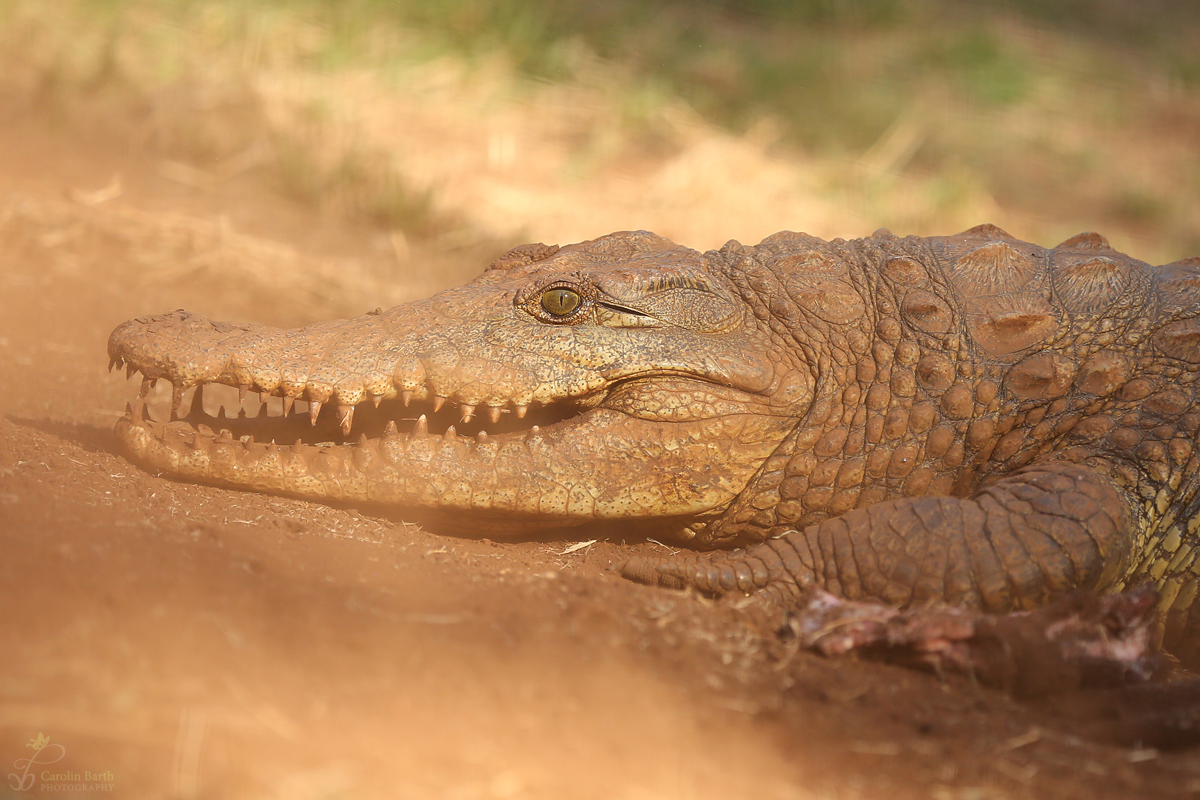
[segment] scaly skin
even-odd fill
[[[1200,350],[1200,259],[1155,268],[1114,251],[1097,234],[1083,234],[1049,250],[1019,241],[990,225],[949,237],[900,239],[885,231],[848,243],[782,232],[751,248],[734,242],[704,255],[646,233],[623,233],[560,249],[536,244],[516,249],[467,286],[384,312],[292,330],[214,323],[180,312],[124,323],[109,338],[112,361],[175,384],[176,401],[188,385],[216,382],[323,405],[324,438],[342,439],[359,426],[383,435],[354,444],[275,446],[215,435],[194,418],[161,425],[132,412],[116,428],[129,455],[150,467],[182,478],[321,499],[387,503],[457,517],[486,534],[606,520],[640,524],[700,548],[752,545],[735,553],[628,562],[622,571],[633,579],[718,593],[757,590],[785,599],[816,583],[844,596],[907,605],[943,600],[989,610],[1029,609],[1074,586],[1108,592],[1148,580],[1160,587],[1166,643],[1189,661],[1200,655],[1200,614],[1189,614],[1200,580],[1196,555]],[[492,435],[428,432],[478,415]],[[422,413],[406,435],[382,420]]]

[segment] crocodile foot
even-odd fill
[[[740,551],[703,553],[687,552],[664,558],[635,557],[613,567],[626,579],[642,584],[674,589],[692,588],[707,596],[718,597],[731,593],[753,593],[764,605],[790,606],[798,601],[811,579],[791,541],[777,538]]]

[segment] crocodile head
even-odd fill
[[[814,369],[795,356],[781,356],[770,331],[743,300],[718,253],[701,254],[645,232],[616,234],[569,247],[523,246],[504,256],[473,282],[431,298],[358,317],[291,329],[213,322],[183,311],[130,320],[110,334],[111,362],[143,375],[142,395],[115,429],[121,445],[138,462],[172,477],[330,501],[385,504],[452,518],[484,536],[605,520],[648,520],[690,539],[739,494],[782,440],[812,396]],[[264,402],[258,418],[213,419],[196,400],[187,416],[179,417],[185,390],[213,382],[259,393]],[[151,421],[142,399],[159,378],[174,385],[171,422]]]

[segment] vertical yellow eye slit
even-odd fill
[[[560,318],[568,317],[579,309],[583,302],[582,297],[574,290],[564,287],[553,287],[542,293],[540,303],[542,310],[553,317]]]

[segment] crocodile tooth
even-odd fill
[[[400,392],[400,396],[404,406],[406,407],[410,404],[413,394],[412,390],[404,390]]]
[[[446,397],[438,395],[434,397],[433,404],[433,410],[436,414],[443,406],[447,399]]]
[[[294,454],[300,455],[303,453],[304,447],[303,443],[301,439],[297,439],[293,445],[291,449]]]
[[[382,396],[377,395],[373,395],[371,399],[375,408],[378,408],[382,400]]]
[[[264,389],[259,391],[259,397],[260,403],[266,404],[272,395],[270,391]]]
[[[494,424],[499,422],[501,415],[501,408],[496,406],[489,406],[487,409],[490,421]]]
[[[143,379],[139,391],[139,397],[146,397],[153,389],[157,382],[157,378],[147,378],[149,377]]]
[[[322,401],[312,400],[310,401],[309,412],[310,422],[312,426],[315,426],[322,406]]]
[[[485,443],[488,439],[488,434],[484,429],[478,432],[476,437],[476,441],[479,445]]]
[[[193,436],[191,444],[192,449],[197,450],[202,449],[206,441],[205,439],[198,430]]]
[[[204,415],[203,396],[204,384],[197,384],[193,394],[192,400],[189,409],[189,416],[196,414],[197,416]]]
[[[108,372],[111,373],[115,367],[119,366],[119,359],[110,359],[109,367],[108,368]]]
[[[217,441],[219,443],[231,443],[233,440],[231,431],[227,429],[221,429]]]
[[[526,440],[535,438],[540,437],[541,433],[540,427],[537,425],[533,425],[526,436]]]
[[[348,436],[351,430],[353,421],[354,409],[354,405],[339,405],[338,410],[340,425],[344,435]]]
[[[361,433],[357,444],[361,448],[367,448],[369,445],[369,441],[365,433]]]
[[[255,438],[252,434],[248,434],[241,438],[241,442],[248,447],[255,444]]]
[[[170,419],[173,421],[179,418],[178,412],[181,407],[184,388],[182,385],[173,385],[172,394]]]
[[[421,415],[415,423],[412,431],[412,435],[426,435],[428,432],[428,427],[426,415]]]
[[[455,428],[452,424],[446,430],[443,436],[444,440],[451,441],[457,438],[457,433]]]
[[[212,428],[205,424],[201,423],[197,425],[197,429],[200,433],[204,434],[210,438],[214,436],[214,432]]]
[[[126,364],[126,374],[127,380],[131,378],[134,373],[138,371],[134,364],[130,362]]]
[[[460,404],[460,419],[463,423],[468,422],[473,418],[475,410],[475,406],[470,404]]]
[[[516,404],[514,407],[514,411],[518,419],[522,419],[525,417],[529,407],[525,404]]]
[[[292,411],[295,402],[295,398],[291,396],[283,396],[283,416],[286,417],[290,415]]]
[[[389,420],[385,426],[384,435],[390,438],[398,437],[398,429],[394,420]]]
[[[247,384],[240,384],[238,387],[238,392],[239,402],[244,401],[251,387]]]

